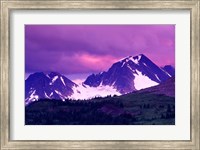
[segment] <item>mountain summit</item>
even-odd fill
[[[70,80],[64,76],[60,74],[55,72],[51,72],[47,74],[46,74],[42,72],[37,72],[35,73],[30,75],[25,81],[25,99],[26,105],[33,101],[40,99],[48,98],[49,99],[64,99],[68,98],[66,97],[73,94],[72,86],[78,86]]]
[[[166,80],[171,76],[168,74],[163,70],[155,64],[148,58],[145,55],[141,54],[137,56],[129,56],[113,64],[110,69],[106,72],[95,74],[90,75],[84,82],[84,84],[94,87],[97,87],[103,85],[107,85],[112,86],[118,90],[122,94],[149,87],[157,85],[162,82]]]

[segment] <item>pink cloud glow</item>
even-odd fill
[[[169,65],[175,65],[175,25],[25,25],[25,70],[26,74],[41,71],[55,71],[66,75],[71,74],[92,73],[96,73],[108,70],[112,64],[120,59],[131,55],[134,56],[140,54],[144,54],[159,66]]]

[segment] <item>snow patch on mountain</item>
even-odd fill
[[[47,73],[46,76],[47,77],[50,79],[50,77]]]
[[[123,62],[122,66],[120,67],[123,67],[126,63],[127,62]]]
[[[157,74],[155,74],[156,78],[160,81],[160,80]]]
[[[96,97],[105,97],[109,95],[113,96],[114,95],[121,95],[114,87],[110,86],[103,86],[103,85],[96,87],[91,87],[87,85],[83,84],[79,84],[81,85],[75,86],[72,88],[74,92],[71,96],[68,97],[68,98],[76,100],[81,99],[79,100],[90,99]]]
[[[134,62],[136,64],[140,63],[139,62],[139,59],[135,59],[132,57],[130,57],[130,60]]]
[[[153,81],[145,75],[143,75],[140,71],[136,70],[136,73],[134,73],[135,78],[134,79],[135,88],[138,90],[143,89],[149,87],[158,85],[158,83],[154,81]]]
[[[162,71],[166,73],[169,77],[172,77],[168,72],[161,68]]]
[[[58,76],[54,76],[56,77],[53,77],[52,82],[50,82],[50,86],[51,85],[58,79]]]
[[[66,85],[62,77],[60,77],[61,80],[64,86],[66,86]]]
[[[148,67],[146,63],[142,63],[147,67]]]
[[[39,97],[39,96],[35,94],[36,92],[36,90],[35,90],[31,93],[30,97],[25,99],[25,103],[26,105],[30,103],[31,102],[38,101]]]
[[[69,97],[62,94],[62,93],[56,90],[55,89],[55,93],[59,95],[59,97],[63,100],[61,101],[66,101],[64,100],[68,98]]]
[[[51,92],[50,97],[53,95],[53,92]]]
[[[134,70],[129,66],[131,65],[127,65],[128,68],[133,72],[135,72],[135,70]]]
[[[170,65],[166,65],[166,66],[160,68],[164,71],[171,77],[175,76],[175,68],[174,67]]]
[[[45,93],[45,97],[47,98],[51,98],[46,94],[48,93],[44,92]]]

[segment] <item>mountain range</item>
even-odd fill
[[[145,89],[149,87],[156,86],[163,83],[175,75],[175,70],[172,66],[168,65],[161,67],[158,66],[154,63],[147,57],[143,54],[136,56],[129,56],[115,63],[106,71],[96,74],[92,74],[86,78],[86,79],[83,83],[78,85],[59,73],[53,72],[47,73],[41,72],[37,72],[30,75],[25,81],[25,102],[27,106],[31,102],[46,98],[51,99],[62,99],[63,101],[68,98],[69,99],[90,99],[94,97],[103,97],[109,95],[120,95],[143,89]]]

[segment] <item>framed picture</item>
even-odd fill
[[[23,1],[18,0],[14,1],[1,1],[1,104],[1,149],[137,149],[200,149],[199,98],[199,66],[200,62],[199,53],[199,15],[199,0],[195,1]]]

